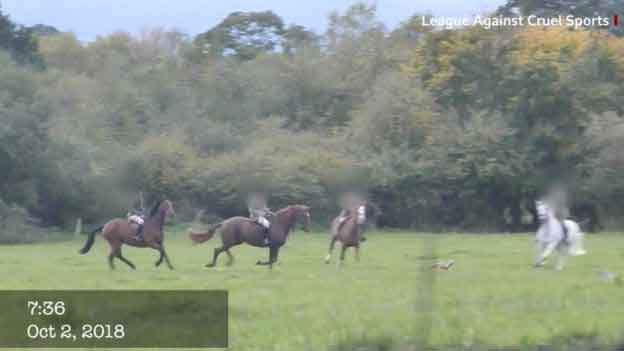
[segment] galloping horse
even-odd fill
[[[341,250],[340,259],[341,263],[344,261],[346,248],[354,247],[356,260],[359,261],[359,249],[362,236],[367,218],[367,212],[369,212],[369,206],[365,201],[351,209],[346,219],[339,216],[332,221],[331,228],[331,240],[328,252],[325,258],[326,263],[330,262],[333,249],[336,241],[340,241],[342,245]]]
[[[566,256],[577,256],[587,254],[583,247],[583,233],[580,228],[579,224],[572,220],[568,219],[561,221],[555,217],[552,207],[543,201],[536,201],[536,206],[538,218],[540,222],[540,226],[536,234],[537,250],[537,256],[535,260],[535,267],[539,267],[544,265],[546,260],[555,249],[558,251],[558,260],[556,264],[556,270],[562,270]]]
[[[86,254],[90,249],[94,242],[96,233],[102,230],[102,235],[108,242],[111,248],[108,260],[110,268],[114,270],[114,258],[118,258],[134,270],[136,266],[122,255],[121,247],[124,244],[136,247],[148,247],[159,251],[160,256],[155,265],[158,266],[165,260],[169,268],[173,269],[164,247],[164,233],[163,228],[165,220],[168,215],[176,215],[172,204],[168,199],[155,204],[149,213],[149,217],[145,221],[143,229],[143,234],[144,240],[140,241],[135,238],[136,229],[127,219],[117,218],[111,220],[104,225],[97,228],[90,233],[84,247],[80,250],[80,254]]]
[[[197,244],[210,240],[219,228],[221,234],[222,246],[214,249],[214,254],[212,262],[206,265],[206,267],[214,267],[220,254],[225,251],[228,256],[228,265],[233,264],[234,258],[229,249],[234,246],[244,243],[257,247],[268,247],[264,242],[263,227],[246,217],[232,217],[214,226],[204,233],[196,232],[190,229],[190,237],[193,242]],[[265,262],[258,260],[257,265],[267,265],[271,268],[277,260],[280,247],[285,243],[291,229],[299,219],[304,219],[304,225],[303,230],[308,232],[310,224],[310,207],[302,205],[292,205],[285,208],[278,210],[272,218],[269,233],[270,240],[269,251],[269,259]]]

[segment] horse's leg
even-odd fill
[[[541,255],[544,250],[545,245],[540,242],[538,242],[536,243],[535,252],[534,267],[537,267],[543,264],[543,262],[541,258]]]
[[[278,261],[277,260],[279,252],[279,247],[277,246],[275,246],[270,248],[270,249],[269,268],[272,269],[274,263]]]
[[[334,249],[335,243],[337,239],[337,237],[335,236],[333,236],[330,242],[328,252],[325,258],[325,262],[326,264],[330,263],[332,253]]]
[[[123,256],[121,252],[121,247],[118,252],[116,257],[123,261],[125,263],[133,269],[133,270],[136,269],[135,265],[130,261],[124,257]]]
[[[566,254],[562,252],[560,252],[558,256],[556,266],[555,264],[555,269],[558,270],[562,270],[565,264],[566,256]]]
[[[160,255],[158,260],[155,262],[155,266],[159,266],[162,262],[164,258],[167,264],[169,269],[173,270],[174,269],[170,262],[164,247],[164,244],[161,242],[152,242],[148,244],[148,246],[158,251]]]
[[[159,250],[160,255],[158,260],[155,262],[155,266],[157,267],[160,266],[160,263],[161,265],[164,259],[164,255],[165,257],[163,250]]]
[[[583,234],[580,228],[577,223],[569,221],[567,225],[569,234],[568,238],[569,242],[568,255],[573,256],[579,256],[587,254],[583,247]]]
[[[130,261],[121,255],[121,253],[116,257],[118,258],[128,265],[128,266],[134,270],[135,269],[136,269],[135,265]]]
[[[224,251],[224,247],[217,247],[219,248],[215,248],[214,251],[212,263],[206,264],[206,267],[214,267],[216,264],[218,256]]]
[[[159,259],[155,262],[155,266],[157,267],[161,265],[166,255],[164,249],[164,244],[161,242],[153,244],[153,248],[156,249],[159,253]]]
[[[234,257],[229,250],[230,249],[226,249],[225,251],[228,256],[228,260],[226,264],[227,266],[231,266],[232,265],[234,261]]]
[[[273,264],[274,263],[278,260],[277,259],[279,248],[278,246],[270,246],[269,249],[269,257],[267,261],[257,261],[256,265],[269,265],[271,269]]]
[[[110,270],[114,270],[115,268],[114,262],[115,254],[114,254],[111,252],[108,257],[108,261]]]
[[[161,256],[164,256],[164,259],[167,265],[170,270],[174,270],[174,268],[171,263],[169,259],[168,255],[165,250],[164,245],[161,244]]]
[[[121,253],[121,244],[117,242],[113,242],[109,241],[110,248],[110,252],[108,258],[109,268],[112,270],[116,269],[115,268],[114,262],[114,258],[119,256]]]
[[[360,261],[359,248],[360,250],[359,242],[355,247],[355,258],[358,263]]]
[[[556,242],[552,242],[554,243],[542,244],[543,249],[541,253],[536,260],[535,265],[537,267],[544,265],[544,264],[546,260],[551,254],[554,250],[556,248],[557,244]]]
[[[341,248],[340,261],[341,266],[344,262],[346,249],[348,248],[344,243]]]
[[[263,261],[259,260],[256,262],[256,265],[269,265],[271,261],[272,253],[272,251],[273,247],[269,246],[269,257],[267,261]]]

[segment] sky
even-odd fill
[[[333,10],[343,11],[357,0],[309,0],[304,2],[295,0],[111,0],[0,0],[2,12],[9,15],[14,22],[25,25],[44,24],[51,25],[62,31],[73,31],[81,41],[92,41],[99,35],[106,35],[119,30],[137,34],[142,30],[157,27],[176,29],[193,36],[206,30],[217,24],[230,13],[236,11],[258,11],[271,10],[283,18],[287,24],[296,23],[312,29],[318,33],[323,32],[327,23],[327,15]],[[382,22],[392,28],[415,13],[425,13],[437,16],[459,17],[480,14],[496,9],[505,0],[365,0],[369,4],[373,3],[377,5],[378,15]]]

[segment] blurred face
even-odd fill
[[[366,211],[367,207],[366,204],[361,204],[357,209],[357,222],[358,224],[362,224],[365,223],[366,219]]]

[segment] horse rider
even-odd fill
[[[352,217],[351,209],[344,209],[339,213],[337,233],[339,232],[342,226],[346,221],[348,219]],[[364,224],[365,217],[366,213],[366,205],[367,204],[363,203],[357,207],[356,214],[358,218],[358,225]],[[362,235],[360,241],[362,242],[366,241],[366,238]]]
[[[264,245],[269,246],[271,244],[269,231],[271,224],[266,217],[270,215],[271,217],[275,214],[265,205],[255,204],[251,204],[248,208],[250,215],[250,219],[259,225],[263,228],[264,240]]]
[[[551,207],[543,200],[537,200],[536,203],[537,207],[547,208],[552,210],[551,214],[561,227],[563,232],[563,242],[567,243],[568,239],[568,229],[565,224],[565,220],[568,216],[566,215],[567,211],[561,204]],[[545,210],[544,208],[544,212],[550,212]]]
[[[562,206],[557,206],[557,207],[554,212],[554,216],[561,226],[563,231],[563,241],[564,243],[568,243],[568,229],[565,224],[565,220],[570,216],[567,215],[568,211],[568,210]]]
[[[142,242],[144,241],[143,230],[145,219],[144,209],[136,210],[137,209],[129,211],[127,215],[127,216],[130,223],[135,223],[138,227],[137,233],[135,236],[135,240]]]

